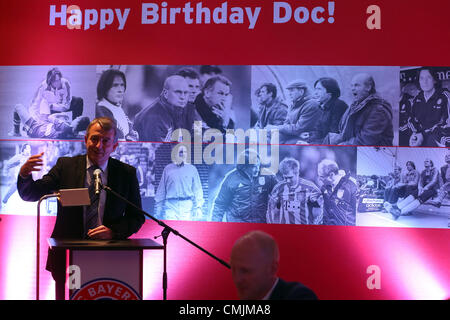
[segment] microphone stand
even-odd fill
[[[180,237],[187,242],[208,255],[229,269],[230,269],[230,265],[221,259],[217,257],[183,235],[176,230],[169,226],[164,222],[149,214],[121,195],[110,188],[106,185],[101,184],[100,187],[105,190],[109,192],[134,208],[140,212],[140,213],[156,222],[159,225],[164,228],[160,235],[163,239],[164,256],[163,277],[163,300],[167,300],[167,260],[166,262],[167,254],[167,242],[168,236],[172,233]]]
[[[48,194],[41,197],[38,202],[37,207],[37,215],[36,244],[36,286],[35,290],[36,294],[36,300],[39,300],[39,287],[40,283],[39,279],[40,273],[40,224],[40,206],[42,201],[48,198],[55,197],[59,197],[61,193],[54,193],[52,194]]]

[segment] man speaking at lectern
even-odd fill
[[[101,190],[97,195],[93,191],[94,181],[93,174],[95,170],[101,170],[102,183],[123,196],[136,205],[141,209],[141,201],[138,182],[135,168],[109,157],[118,145],[117,128],[115,122],[109,118],[103,117],[94,119],[87,128],[85,139],[87,154],[70,157],[60,157],[53,168],[39,180],[34,181],[31,174],[34,171],[39,171],[43,163],[42,159],[43,153],[31,156],[20,169],[17,183],[19,194],[24,201],[37,201],[43,196],[64,189],[80,188],[87,187],[90,191],[91,205],[87,206],[63,207],[58,203],[58,211],[55,225],[51,237],[58,239],[124,239],[137,232],[145,221],[144,216],[137,210],[111,194],[107,194],[105,190]],[[60,251],[49,249],[46,269],[50,271],[56,282],[56,300],[64,299],[65,269],[65,250]]]

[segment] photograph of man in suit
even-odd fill
[[[141,200],[135,168],[110,157],[110,155],[118,146],[117,126],[114,121],[109,118],[104,117],[94,119],[87,128],[85,139],[87,154],[70,157],[60,157],[53,168],[39,180],[33,180],[32,172],[40,170],[43,163],[42,159],[44,152],[30,157],[20,168],[17,185],[20,197],[26,201],[37,201],[43,196],[61,189],[80,188],[87,187],[91,190],[93,183],[93,173],[95,169],[100,169],[103,184],[107,185],[140,208]],[[91,206],[62,207],[59,203],[56,221],[51,237],[58,239],[125,239],[138,231],[145,221],[144,216],[136,209],[103,190],[97,195],[90,191]],[[65,252],[49,249],[46,269],[51,272],[56,282],[56,300],[64,299],[65,267]]]

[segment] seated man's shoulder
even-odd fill
[[[317,300],[318,298],[314,292],[311,289],[299,282],[287,282],[280,278],[270,298],[272,300]]]
[[[165,109],[162,104],[157,101],[156,101],[151,104],[145,108],[140,111],[136,116],[136,119],[139,119],[146,122],[150,120],[159,120],[164,119],[170,117],[170,115]],[[154,125],[154,123],[151,124]]]
[[[320,106],[320,103],[316,100],[311,98],[306,100],[305,100],[303,104],[304,107],[311,108],[315,108]]]

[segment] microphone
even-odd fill
[[[94,180],[95,186],[95,195],[99,195],[102,188],[101,173],[102,172],[101,169],[95,169],[93,173]]]

